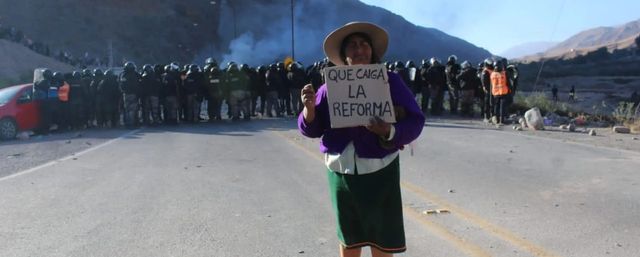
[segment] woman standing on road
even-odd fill
[[[362,247],[369,246],[374,257],[391,256],[406,250],[400,189],[399,164],[399,151],[405,145],[416,139],[421,133],[425,119],[412,94],[396,73],[388,73],[391,98],[395,109],[397,122],[393,124],[374,118],[368,126],[341,128],[331,128],[327,100],[327,84],[320,87],[316,93],[311,85],[306,85],[301,91],[301,99],[304,104],[304,108],[298,119],[298,126],[303,135],[313,138],[322,137],[320,149],[325,155],[325,162],[328,172],[331,197],[336,217],[341,256],[345,257],[360,256]],[[379,63],[387,48],[388,36],[385,30],[374,24],[363,22],[351,22],[330,33],[324,41],[323,50],[331,62],[338,66],[345,65],[374,64]]]

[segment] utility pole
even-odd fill
[[[295,60],[295,45],[294,26],[294,0],[291,0],[291,49],[292,59]]]
[[[108,47],[109,54],[108,63],[108,67],[113,67],[113,41],[111,40],[109,40]]]

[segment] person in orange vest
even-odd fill
[[[508,80],[505,67],[503,61],[497,61],[494,65],[495,70],[491,74],[491,94],[494,99],[494,115],[497,116],[497,124],[501,124],[503,123],[506,110],[506,104],[505,102],[510,92],[509,80]]]
[[[494,101],[493,97],[491,93],[491,74],[494,69],[493,61],[488,58],[484,60],[480,75],[479,76],[481,80],[481,84],[484,97],[482,104],[482,114],[483,118],[487,121],[493,116],[493,111]]]
[[[59,84],[58,91],[57,90],[59,103],[58,107],[58,121],[57,123],[59,131],[65,131],[69,129],[70,122],[69,118],[70,118],[69,98],[70,86],[68,82],[68,78],[65,78],[60,72],[58,76],[54,72],[54,76]]]

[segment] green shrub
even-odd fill
[[[634,108],[634,103],[632,102],[619,102],[617,108],[613,111],[612,115],[616,122],[622,124],[628,122],[632,122],[637,119],[638,112],[638,108]]]
[[[552,101],[548,96],[541,92],[538,92],[527,95],[519,94],[515,96],[513,107],[517,110],[523,110],[525,111],[534,107],[538,107],[543,115],[553,112],[559,115],[566,116],[571,112],[566,104],[567,103],[560,103]]]

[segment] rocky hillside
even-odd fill
[[[86,53],[104,60],[111,56],[114,64],[118,65],[125,60],[132,60],[141,63],[160,63],[176,60],[182,62],[201,61],[208,56],[214,56],[221,60],[231,60],[256,64],[280,60],[291,53],[291,15],[290,1],[260,0],[219,0],[213,1],[191,0],[176,1],[164,0],[139,0],[133,1],[121,0],[99,1],[61,0],[54,1],[42,0],[24,0],[18,1],[0,0],[0,23],[20,29],[28,39],[49,45],[53,54],[62,51],[68,51],[74,56],[82,56]],[[324,1],[320,0],[296,0],[295,13],[295,51],[296,59],[309,63],[322,57],[321,44],[326,34],[336,27],[349,21],[359,20],[376,22],[389,30],[391,37],[388,59],[420,59],[434,56],[444,58],[453,53],[462,59],[477,61],[491,55],[488,51],[434,29],[415,26],[401,17],[381,8],[367,5],[355,0]]]
[[[53,70],[67,72],[71,71],[73,67],[50,58],[36,53],[30,49],[10,41],[0,39],[0,88],[20,83],[31,82],[33,77],[33,72],[35,68],[43,67],[47,67]]]
[[[541,59],[571,59],[597,50],[604,47],[610,52],[616,50],[627,49],[635,46],[635,40],[640,34],[640,20],[636,20],[620,26],[612,27],[599,27],[583,31],[573,36],[540,54],[533,55],[522,58],[523,61],[537,61]]]

